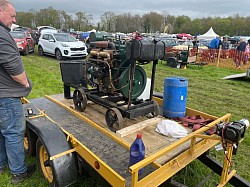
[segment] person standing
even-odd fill
[[[245,54],[244,64],[248,64],[249,55],[250,49],[250,38],[246,43],[245,53],[244,56]]]
[[[220,44],[221,46],[221,41],[219,36],[217,37],[212,40],[211,41],[209,46],[210,60],[213,62],[215,62],[215,59],[219,52],[219,49],[218,51]]]
[[[209,47],[209,49],[219,49],[219,46],[221,43],[220,37],[217,37],[212,40],[211,41]]]
[[[245,56],[245,52],[247,44],[242,37],[241,39],[240,37],[240,41],[239,44],[236,49],[236,53],[235,62],[237,69],[240,69],[241,68],[241,64],[242,60],[244,63],[245,58],[244,60]]]
[[[11,180],[12,184],[17,184],[23,181],[34,173],[35,169],[34,165],[30,166],[26,166],[25,161],[24,141],[25,125],[25,120],[21,101],[21,97],[26,96],[29,94],[32,88],[32,84],[25,71],[18,49],[14,40],[9,33],[12,24],[16,22],[16,11],[12,3],[7,0],[0,0],[0,71],[0,174],[5,172],[8,166],[12,175],[12,179]]]

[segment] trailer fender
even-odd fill
[[[78,170],[76,157],[75,153],[70,153],[59,157],[54,159],[55,160],[50,160],[50,157],[69,150],[71,149],[71,145],[66,141],[66,135],[59,126],[58,126],[45,117],[38,118],[40,119],[35,119],[33,124],[32,120],[27,123],[29,128],[36,133],[37,137],[36,150],[36,155],[38,159],[40,168],[42,171],[45,177],[51,186],[61,187],[62,186],[68,186],[73,183],[77,181],[78,175]],[[35,125],[36,121],[40,121],[39,125]]]

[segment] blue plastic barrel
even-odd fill
[[[130,152],[129,167],[144,159],[145,155],[145,146],[142,140],[142,134],[139,134],[138,132],[137,137],[130,147]],[[138,171],[139,176],[143,172],[144,168],[143,168]]]
[[[165,78],[164,82],[164,86],[163,105],[163,116],[169,118],[184,117],[186,112],[186,108],[187,90],[188,83],[187,79],[180,77],[168,77],[170,78]]]

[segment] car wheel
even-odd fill
[[[38,46],[38,52],[40,56],[43,56],[44,54],[43,48],[40,46]]]
[[[62,54],[60,50],[58,49],[56,49],[55,54],[56,59],[60,61],[61,60],[63,60]]]
[[[26,49],[23,54],[25,55],[29,55],[29,46],[27,44]]]
[[[167,60],[167,64],[166,65],[172,68],[176,68],[177,66],[177,60],[173,58],[168,58]]]

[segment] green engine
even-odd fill
[[[131,61],[127,59],[126,52],[127,44],[122,44],[121,42],[99,41],[94,42],[90,42],[90,55],[86,65],[86,76],[87,84],[98,88],[98,91],[103,93],[112,95],[121,94],[127,100],[129,96],[130,81],[131,75],[130,77]],[[137,63],[134,73],[131,99],[134,100],[140,96],[146,87],[147,77],[144,69]],[[100,40],[100,37],[97,39]]]

